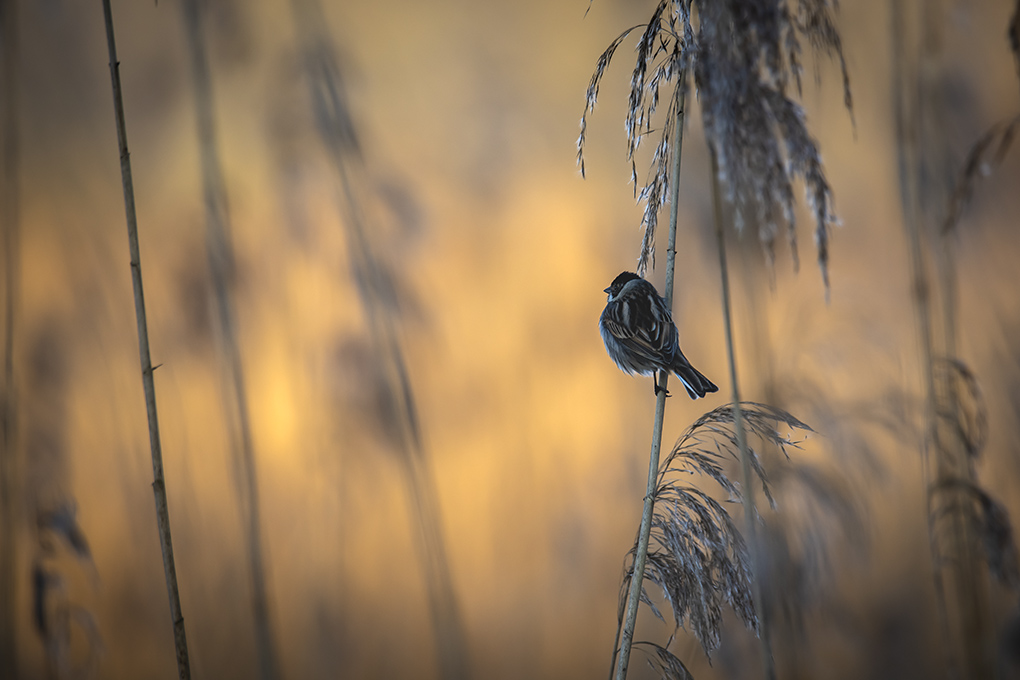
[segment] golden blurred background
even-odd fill
[[[410,478],[394,437],[392,401],[374,359],[373,313],[393,321],[417,408],[425,484],[432,484],[468,669],[474,678],[589,678],[608,672],[624,558],[640,520],[654,405],[650,380],[625,376],[607,359],[597,327],[606,285],[637,260],[641,236],[622,127],[634,42],[621,46],[590,119],[583,181],[575,162],[578,125],[595,59],[622,30],[646,21],[653,7],[644,2],[324,2],[313,28],[332,41],[360,152],[356,185],[372,251],[390,277],[391,295],[367,310],[356,281],[341,184],[317,128],[303,65],[304,36],[289,3],[219,0],[202,5],[216,124],[236,267],[231,286],[252,425],[268,600],[282,678],[436,678],[441,676]],[[87,663],[93,638],[102,640],[91,674],[101,678],[174,678],[176,671],[157,531],[101,3],[19,2],[20,273],[15,358],[19,436],[16,637],[19,678],[52,677],[33,620],[32,565],[42,558],[76,617],[66,655],[74,668]],[[807,56],[804,101],[810,129],[820,144],[842,225],[832,235],[831,300],[827,303],[802,212],[800,273],[783,246],[770,273],[754,233],[730,237],[742,397],[783,407],[818,431],[793,456],[815,464],[844,491],[861,532],[832,521],[806,537],[827,561],[803,619],[776,642],[782,677],[930,677],[941,669],[920,453],[920,373],[897,169],[888,3],[843,2],[838,18],[854,93],[854,119],[843,108],[837,66]],[[168,0],[114,5],[176,562],[195,678],[257,677],[244,521],[229,394],[212,298],[193,90],[181,6]],[[991,428],[977,472],[985,488],[1017,517],[1020,430],[1019,151],[979,185],[958,235],[960,355],[981,382]],[[676,392],[668,403],[664,440],[671,443],[696,417],[730,399],[707,154],[696,104],[684,147],[674,313],[686,355],[722,389],[697,403]],[[993,0],[947,6],[945,142],[957,167],[985,128],[1020,111],[1017,76],[1006,38],[1011,2]],[[732,620],[711,665],[683,630],[672,647],[698,678],[754,677],[751,635]],[[71,504],[89,549],[86,560],[36,526],[37,509]],[[780,509],[817,519],[810,497],[779,493]],[[637,634],[664,643],[672,631],[642,611]],[[996,622],[1006,622],[1015,599],[992,586]],[[662,290],[666,246],[660,229],[660,260],[649,278]]]

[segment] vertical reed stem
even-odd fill
[[[644,575],[654,507],[654,497],[658,473],[668,376],[668,371],[660,370],[657,382],[661,388],[657,396],[655,416],[646,489],[641,523],[626,606],[618,657],[615,652],[616,661],[616,680],[625,680],[628,669]],[[665,297],[667,308],[672,309],[674,281],[676,233],[678,214],[678,202],[686,94],[685,89],[686,69],[679,76],[676,92],[676,117],[674,131],[673,163],[670,190],[670,218],[666,270]]]
[[[987,629],[987,589],[971,526],[970,505],[950,485],[959,480],[974,483],[974,470],[955,422],[959,409],[954,375],[949,369],[936,371],[936,363],[944,359],[956,359],[955,273],[950,234],[942,234],[940,243],[933,247],[925,225],[938,224],[935,206],[947,205],[948,191],[937,179],[946,175],[946,160],[942,151],[943,125],[938,112],[945,10],[940,2],[892,0],[894,82],[893,86],[897,136],[897,148],[904,227],[909,249],[911,290],[920,351],[925,421],[922,453],[929,540],[935,592],[949,677],[986,678],[993,676],[992,650]],[[936,329],[938,294],[942,294],[942,347]],[[937,281],[930,272],[929,258],[934,251]],[[938,524],[935,516],[944,505],[947,516]]]
[[[714,219],[720,266],[722,299],[728,362],[730,370],[734,424],[741,461],[744,511],[747,536],[746,541],[751,554],[753,571],[752,591],[757,619],[764,677],[768,680],[774,680],[776,673],[772,652],[769,626],[765,616],[763,605],[759,548],[757,538],[757,515],[754,499],[754,482],[744,426],[733,338],[731,302],[722,213],[721,195],[718,176],[718,164],[715,148],[710,144]]]
[[[186,680],[190,679],[190,667],[184,621],[181,607],[174,559],[157,412],[153,373],[148,336],[133,185],[127,138],[110,0],[102,0],[105,22],[121,169],[128,235],[142,378],[147,413],[153,473],[153,482],[157,519],[172,621],[179,679]]]
[[[468,680],[470,673],[465,634],[458,607],[442,525],[438,492],[422,439],[414,392],[399,336],[398,318],[381,299],[387,287],[385,264],[377,254],[372,242],[373,224],[360,199],[363,192],[363,161],[356,150],[356,137],[333,44],[326,30],[321,5],[317,0],[291,0],[299,40],[304,51],[307,82],[323,145],[337,174],[341,193],[339,210],[345,230],[350,268],[359,284],[357,290],[387,389],[394,396],[395,408],[394,428],[399,434],[399,452],[412,510],[410,520],[414,526],[433,628],[440,676],[445,680]]]
[[[19,506],[17,499],[19,471],[16,433],[17,405],[14,360],[15,327],[17,315],[17,293],[20,280],[18,118],[19,85],[17,75],[18,45],[17,0],[0,0],[0,40],[3,46],[2,60],[3,64],[0,119],[2,126],[2,199],[0,203],[0,224],[3,231],[4,271],[4,286],[3,391],[0,397],[0,452],[0,680],[13,680],[17,677],[16,612],[16,580],[18,543],[16,517]]]
[[[259,673],[262,680],[274,680],[279,677],[278,661],[271,623],[266,570],[262,546],[261,509],[253,438],[245,378],[237,330],[237,317],[230,291],[234,270],[234,255],[229,232],[225,184],[218,156],[210,69],[201,27],[199,0],[183,0],[182,5],[195,98],[195,108],[204,200],[206,211],[206,246],[219,329],[222,334],[222,348],[227,380],[236,419],[233,444],[240,475],[240,493],[251,584],[251,595]]]
[[[466,680],[470,677],[463,626],[460,619],[441,521],[438,497],[434,479],[429,469],[422,442],[415,401],[406,364],[395,326],[388,313],[379,311],[382,307],[378,295],[383,283],[379,265],[365,229],[366,221],[355,191],[353,179],[341,151],[334,147],[332,156],[342,185],[347,217],[346,224],[353,270],[365,272],[368,285],[363,287],[362,300],[370,328],[370,334],[384,360],[389,386],[398,397],[401,457],[413,509],[412,519],[416,526],[431,618],[436,634],[436,643],[441,679],[446,680]]]
[[[412,520],[417,526],[417,536],[432,621],[436,634],[436,645],[441,677],[445,680],[466,680],[470,677],[463,626],[460,619],[441,521],[437,488],[427,463],[418,421],[416,404],[398,335],[398,331],[388,313],[379,311],[383,307],[377,295],[383,288],[382,273],[366,232],[366,220],[358,200],[351,171],[347,167],[342,150],[333,145],[331,154],[340,179],[346,208],[346,228],[351,255],[352,269],[366,273],[368,285],[364,286],[361,300],[368,319],[370,334],[379,350],[386,369],[388,385],[398,396],[401,457],[413,509]]]

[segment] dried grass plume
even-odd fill
[[[615,39],[599,58],[587,92],[578,145],[578,162],[584,175],[584,151],[588,114],[594,110],[602,78],[621,43],[640,28],[626,117],[627,149],[637,199],[644,204],[642,246],[637,269],[641,276],[654,264],[654,242],[658,211],[668,200],[676,99],[672,91],[660,129],[652,128],[663,87],[688,87],[680,74],[693,71],[708,141],[718,154],[719,173],[736,212],[738,230],[747,222],[755,222],[768,259],[772,262],[776,233],[784,229],[797,267],[797,242],[795,226],[793,180],[799,176],[805,183],[807,203],[815,219],[814,236],[820,270],[827,289],[830,227],[837,223],[831,189],[825,177],[818,145],[808,132],[803,108],[790,97],[791,84],[801,94],[803,41],[838,62],[841,71],[845,106],[852,113],[852,100],[841,40],[832,18],[835,3],[830,0],[699,2],[692,0],[661,0],[646,25],[630,28]],[[644,138],[659,131],[646,180],[639,186],[635,156]]]

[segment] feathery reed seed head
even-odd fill
[[[786,95],[791,80],[801,92],[801,40],[840,62],[845,105],[852,115],[852,100],[841,40],[831,17],[835,2],[828,0],[732,0],[728,2],[703,2],[692,0],[660,0],[646,25],[631,28],[619,35],[600,56],[588,88],[578,144],[578,162],[584,175],[584,147],[588,116],[597,102],[600,82],[622,40],[641,27],[625,119],[628,158],[637,199],[644,205],[642,247],[636,272],[642,276],[654,262],[654,241],[658,211],[667,201],[670,181],[679,181],[669,177],[678,95],[689,85],[682,75],[693,68],[709,144],[715,151],[729,200],[736,206],[738,228],[748,221],[756,222],[767,259],[772,262],[776,234],[784,224],[796,268],[797,258],[792,180],[799,175],[805,182],[807,204],[815,219],[814,237],[820,270],[828,290],[829,231],[838,221],[832,209],[832,191],[826,180],[817,143],[808,134],[803,109]],[[662,86],[674,85],[645,183],[639,189],[635,153],[652,128]],[[693,7],[697,6],[697,28],[692,21]]]
[[[723,504],[707,493],[689,483],[691,474],[705,475],[714,481],[731,502],[740,502],[741,488],[726,475],[723,466],[726,458],[740,460],[732,405],[724,405],[703,415],[681,437],[661,465],[655,495],[655,505],[645,578],[659,586],[672,610],[675,628],[686,627],[699,641],[707,656],[720,645],[723,607],[728,605],[748,627],[757,632],[759,623],[753,603],[751,557],[743,538]],[[742,409],[746,431],[762,442],[767,442],[783,451],[799,443],[778,430],[780,425],[807,433],[812,432],[811,428],[784,411],[762,404],[744,401]],[[773,501],[768,479],[755,451],[750,448],[752,467],[769,501]],[[644,594],[642,599],[659,619],[664,618]],[[623,599],[632,575],[629,569],[620,592]]]

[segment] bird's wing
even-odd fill
[[[642,280],[636,280],[625,287],[614,302],[608,305],[603,315],[602,322],[607,331],[632,351],[658,363],[664,358],[670,358],[677,343],[677,333],[668,310],[661,298],[648,283]]]
[[[671,356],[678,341],[677,332],[670,313],[662,299],[650,284],[641,280],[642,286],[635,286],[634,295],[629,298],[633,307],[634,323],[637,335],[641,337],[642,342],[646,344],[660,356]]]
[[[635,333],[634,329],[622,322],[614,312],[619,305],[612,305],[607,308],[602,317],[602,326],[613,336],[619,340],[628,340],[634,337]]]

